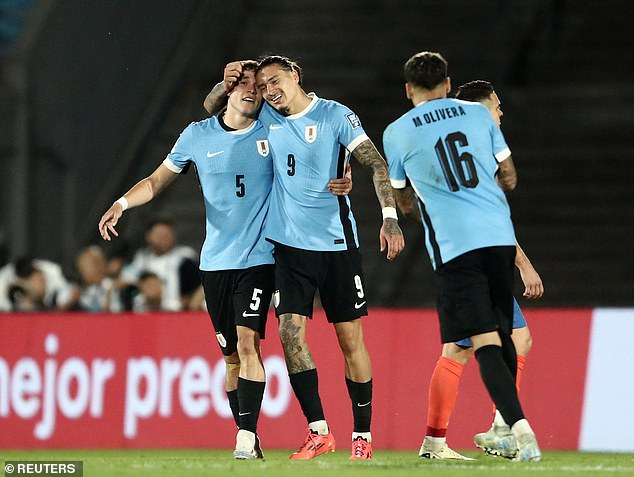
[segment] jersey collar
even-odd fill
[[[221,117],[217,117],[218,122],[222,129],[229,134],[235,135],[239,135],[246,134],[252,131],[256,126],[259,121],[260,120],[256,120],[251,124],[247,127],[242,129],[235,129],[231,128],[225,124],[223,119]]]
[[[305,109],[298,113],[290,115],[285,118],[289,119],[295,119],[300,118],[306,115],[314,106],[318,100],[319,99],[315,93],[311,92],[307,95],[312,98],[311,102],[309,103]]]

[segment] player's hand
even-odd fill
[[[350,164],[348,164],[344,178],[334,179],[330,180],[328,184],[327,183],[327,188],[332,194],[340,196],[348,195],[352,189],[352,177],[351,168]]]
[[[520,269],[520,276],[525,287],[525,292],[524,290],[523,296],[529,299],[538,299],[543,295],[544,291],[544,287],[540,276],[532,266],[524,270]]]
[[[100,234],[104,240],[109,241],[111,240],[110,232],[111,233],[118,238],[119,235],[115,228],[117,224],[119,219],[123,213],[122,207],[119,203],[115,203],[104,213],[100,221],[98,226]]]
[[[235,61],[227,64],[224,70],[223,80],[226,90],[226,94],[230,93],[237,84],[242,76],[242,63],[239,61]]]
[[[392,260],[398,256],[404,248],[405,244],[404,237],[396,219],[390,218],[385,218],[380,231],[380,238],[381,252],[385,251],[387,247],[387,259]]]

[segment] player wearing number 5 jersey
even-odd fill
[[[234,82],[228,94],[227,108],[220,116],[193,123],[186,128],[163,163],[148,177],[136,184],[103,215],[99,225],[100,232],[105,240],[110,240],[110,234],[118,235],[114,228],[125,209],[142,205],[151,200],[193,163],[197,171],[206,209],[206,236],[202,247],[200,264],[207,306],[226,364],[225,388],[238,430],[234,457],[238,459],[262,458],[262,453],[256,430],[265,384],[265,371],[262,365],[259,342],[264,335],[267,314],[273,289],[274,271],[272,252],[273,246],[264,238],[264,224],[268,210],[273,174],[271,154],[267,139],[267,132],[257,118],[263,100],[255,85],[256,62],[247,61],[240,64],[244,71],[239,80]]]
[[[383,138],[392,183],[399,204],[411,195],[410,184],[417,199],[426,232],[426,247],[437,276],[438,292],[437,305],[443,344],[469,337],[472,343],[483,381],[493,401],[512,431],[507,443],[510,448],[519,448],[516,460],[536,461],[542,458],[532,429],[524,417],[515,386],[517,363],[515,348],[511,339],[513,312],[512,284],[516,242],[508,204],[503,191],[513,190],[516,183],[516,176],[510,153],[500,129],[484,106],[455,99],[446,99],[451,87],[445,59],[439,53],[421,52],[411,57],[405,64],[406,94],[413,104],[413,108],[386,128]]]
[[[263,227],[268,209],[272,179],[272,163],[266,132],[257,118],[262,99],[255,86],[255,62],[245,63],[245,73],[230,95],[227,108],[223,115],[190,124],[183,132],[163,163],[147,178],[136,184],[103,215],[99,225],[103,239],[110,240],[109,231],[116,235],[115,227],[124,210],[147,203],[193,164],[197,171],[206,209],[206,235],[201,252],[200,267],[207,306],[226,365],[225,387],[238,429],[234,457],[241,459],[262,458],[256,429],[265,383],[265,372],[261,362],[259,340],[263,338],[274,278],[272,247],[264,238]]]

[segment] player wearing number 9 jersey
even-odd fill
[[[356,223],[350,205],[349,196],[334,196],[324,187],[330,177],[342,177],[349,159],[349,152],[368,138],[357,116],[348,108],[334,101],[319,98],[313,93],[309,93],[310,103],[303,111],[285,117],[275,112],[268,104],[264,105],[259,118],[268,130],[268,138],[275,157],[274,163],[275,173],[269,215],[266,225],[266,236],[272,241],[300,249],[316,251],[341,251],[359,248]]]
[[[524,416],[515,386],[517,363],[515,348],[511,339],[513,315],[513,268],[516,250],[516,242],[508,204],[504,192],[514,188],[517,180],[511,156],[502,133],[483,105],[446,98],[452,86],[447,73],[447,62],[438,52],[421,52],[412,56],[404,65],[406,95],[414,107],[386,128],[383,138],[384,149],[389,163],[390,178],[399,206],[406,208],[412,205],[413,190],[426,231],[426,247],[436,273],[438,293],[437,306],[443,344],[470,337],[479,366],[482,379],[493,401],[513,432],[504,443],[510,449],[518,449],[516,459],[526,461],[538,461],[542,457],[534,434]],[[428,458],[438,450],[432,446],[426,449],[423,444],[419,456]]]
[[[352,405],[353,423],[351,460],[366,460],[372,457],[371,441],[372,375],[370,358],[364,343],[360,318],[368,313],[356,227],[347,197],[333,197],[327,190],[328,177],[343,177],[349,154],[372,169],[377,197],[385,213],[380,235],[382,250],[387,248],[387,259],[394,259],[405,245],[397,221],[395,203],[387,175],[387,165],[365,133],[357,116],[348,108],[336,102],[322,99],[303,90],[301,72],[298,65],[284,56],[268,56],[261,60],[256,73],[257,84],[267,104],[259,117],[268,128],[269,140],[274,162],[274,182],[265,236],[275,244],[276,288],[274,300],[290,381],[308,424],[308,434],[299,449],[291,455],[291,459],[306,460],[335,449],[335,441],[326,421],[319,394],[317,370],[306,340],[306,322],[312,317],[314,296],[318,289],[328,321],[333,324],[345,362],[345,379]]]

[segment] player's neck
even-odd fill
[[[227,109],[222,119],[226,125],[233,129],[238,130],[244,129],[250,126],[256,119],[249,117],[235,110]]]
[[[301,90],[294,99],[288,110],[288,115],[292,115],[300,113],[306,109],[310,104],[312,102],[312,98],[308,94]]]
[[[447,98],[447,88],[444,83],[431,90],[427,89],[420,88],[412,89],[410,99],[415,107],[427,101],[438,99]]]

